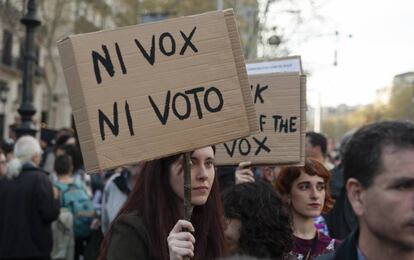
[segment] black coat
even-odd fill
[[[343,188],[339,197],[336,201],[331,211],[324,215],[325,220],[328,227],[329,233],[331,237],[341,240],[345,239],[352,231],[358,227],[357,217],[356,216],[348,199],[345,188]]]
[[[52,243],[51,222],[58,218],[60,206],[59,201],[54,199],[52,185],[46,173],[39,169],[29,164],[25,164],[19,176],[11,180],[4,178],[0,179],[0,259],[9,258],[45,258],[49,257],[52,247]]]
[[[358,225],[356,216],[348,199],[343,174],[343,168],[344,167],[340,166],[333,169],[331,182],[333,194],[336,200],[333,208],[326,214],[324,216],[329,231],[329,235],[333,238],[341,240],[345,239]]]
[[[315,258],[317,260],[358,260],[357,251],[358,237],[359,233],[358,230],[355,230],[343,241],[335,251]]]
[[[115,220],[112,227],[112,233],[108,248],[107,257],[108,260],[126,260],[131,259],[150,260],[150,245],[149,243],[150,239],[149,234],[141,218],[136,211],[131,213],[124,214]]]

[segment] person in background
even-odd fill
[[[50,259],[50,255],[52,248],[52,240],[51,223],[58,218],[60,206],[59,203],[59,191],[53,187],[46,173],[38,167],[41,159],[42,151],[38,141],[34,138],[30,136],[22,136],[16,143],[14,149],[15,158],[9,162],[5,178],[0,178],[0,259]]]
[[[254,172],[252,168],[252,163],[249,161],[243,161],[245,162],[240,162],[238,166],[235,171],[235,184],[240,184],[248,182],[254,182],[255,180],[259,180],[272,184],[276,178],[280,170],[281,169],[277,166],[271,166],[267,165],[261,166],[255,168]]]
[[[54,138],[56,135],[56,130],[41,127],[40,132],[40,144],[43,151],[41,163],[40,163],[39,167],[45,170],[44,168],[46,160],[49,155],[49,154],[53,152],[53,146]]]
[[[315,226],[313,219],[321,214],[329,211],[332,207],[334,202],[331,197],[329,184],[330,176],[330,172],[318,161],[310,158],[306,158],[304,167],[283,167],[280,172],[275,184],[276,188],[284,197],[290,208],[293,218],[294,247],[291,253],[300,259],[309,259],[335,249],[339,243],[339,240],[332,239],[319,231]]]
[[[318,258],[322,260],[339,260],[343,259],[362,260],[366,259],[385,260],[393,259],[404,260],[414,260],[414,128],[414,123],[407,121],[385,121],[367,125],[359,129],[352,137],[347,146],[343,160],[347,194],[349,201],[358,220],[358,227],[342,243],[335,252]]]
[[[110,223],[114,220],[120,209],[123,205],[127,199],[139,174],[141,166],[142,165],[138,164],[127,168],[121,169],[110,177],[106,183],[102,198],[101,217],[101,226],[103,234],[105,234],[109,227]]]
[[[248,182],[234,186],[228,189],[222,194],[222,198],[226,222],[225,231],[224,231],[230,254],[235,255],[245,255],[268,259],[286,259],[287,254],[291,251],[293,244],[293,238],[289,211],[284,205],[276,190],[270,184],[260,181],[258,182]]]
[[[344,167],[343,157],[344,157],[347,145],[351,139],[353,134],[356,131],[351,131],[344,136],[341,142],[340,151],[341,156],[341,160],[340,164],[335,167],[331,172],[331,185],[332,195],[335,200],[335,204],[331,211],[323,215],[329,230],[329,233],[331,237],[342,240],[346,238],[358,225],[357,219],[350,203],[348,199],[345,184],[345,179],[343,171]]]
[[[312,158],[317,160],[323,164],[328,170],[333,170],[334,166],[329,160],[327,157],[327,140],[325,136],[319,133],[313,132],[307,132],[306,134],[305,153],[307,158]]]
[[[16,129],[18,125],[19,123],[20,125],[20,120],[16,120],[16,119],[15,117],[15,122],[18,122],[10,125],[9,126],[9,132],[8,137],[7,139],[14,143],[15,142],[17,138]]]
[[[93,196],[92,189],[91,176],[87,174],[86,173],[84,169],[83,159],[79,148],[76,144],[65,144],[56,149],[56,156],[58,156],[62,154],[67,154],[71,157],[73,164],[73,178],[80,181],[84,186],[90,198],[94,197]]]
[[[61,205],[59,217],[56,221],[52,223],[53,243],[53,247],[51,255],[52,260],[73,260],[74,256],[75,242],[73,225],[74,223],[74,217],[71,211],[66,207],[64,207],[65,201],[63,201],[63,196],[61,196]],[[55,170],[58,179],[55,185],[59,187],[65,186],[73,183],[74,181],[72,175],[73,166],[71,158],[67,155],[59,155],[55,160],[54,170]]]
[[[14,149],[14,141],[11,139],[7,139],[2,141],[1,149],[4,153],[5,157],[6,155],[6,160],[7,162],[11,161],[14,157],[13,151]]]
[[[53,149],[49,150],[46,151],[46,154],[44,154],[43,159],[42,168],[47,172],[52,173],[54,170],[54,162],[56,155],[56,150],[60,147],[65,144],[75,143],[76,141],[73,129],[69,128],[62,128],[57,132],[55,137],[51,142],[52,145],[53,143]],[[54,182],[57,179],[53,179]]]
[[[77,260],[84,256],[84,250],[91,236],[91,231],[90,227],[95,215],[95,210],[93,206],[93,203],[88,193],[80,179],[73,176],[72,172],[73,167],[72,162],[72,157],[66,153],[56,156],[55,165],[56,172],[58,176],[58,181],[54,184],[61,191],[61,207],[65,208],[72,213],[74,221],[73,227],[74,231],[75,243],[74,259]]]
[[[223,215],[218,184],[215,173],[214,160],[215,152],[214,147],[210,146],[191,152],[191,181],[192,185],[191,196],[192,213],[191,222],[183,220],[184,216],[183,200],[184,196],[184,170],[183,166],[184,158],[183,153],[147,162],[144,167],[126,203],[106,234],[101,251],[100,260],[106,259],[111,260],[138,259],[142,260],[153,259],[164,259],[177,260],[187,256],[197,260],[210,260],[226,255],[225,240],[222,225]]]
[[[337,199],[344,188],[345,187],[345,183],[343,173],[343,166],[342,159],[344,156],[345,151],[346,147],[355,131],[353,130],[344,135],[341,141],[340,147],[339,150],[339,162],[331,171],[331,175],[332,175],[330,184],[332,196],[335,199]]]
[[[338,165],[340,161],[339,149],[337,147],[335,139],[331,137],[327,138],[327,155],[326,157],[332,164],[334,166]]]
[[[1,149],[0,152],[0,178],[1,178],[6,175],[7,166],[7,162],[6,157],[3,151]]]

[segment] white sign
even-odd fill
[[[271,61],[251,63],[246,64],[247,71],[248,75],[253,75],[264,74],[275,73],[298,72],[302,74],[301,60],[299,55],[286,58]]]

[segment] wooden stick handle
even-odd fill
[[[192,192],[191,183],[191,169],[190,165],[191,155],[188,151],[184,155],[184,219],[188,221],[191,221],[192,210],[193,208],[191,204],[191,190]],[[191,259],[190,258],[189,256],[186,256],[182,259],[187,260]]]

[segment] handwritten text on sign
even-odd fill
[[[184,93],[180,92],[175,93],[171,102],[171,90],[166,93],[163,112],[160,108],[161,106],[156,103],[151,96],[148,96],[149,101],[157,117],[164,126],[168,122],[170,107],[175,117],[181,120],[187,119],[191,116],[192,110],[196,110],[197,115],[199,119],[203,119],[203,111],[207,111],[213,113],[221,111],[224,104],[223,96],[218,88],[213,86],[206,89],[203,87],[198,87],[187,90]],[[102,45],[102,49],[104,56],[99,52],[95,50],[91,50],[92,62],[97,84],[101,84],[102,80],[100,64],[104,67],[109,76],[113,77],[115,74],[114,66],[110,54],[106,45]],[[108,126],[114,136],[118,136],[119,132],[118,109],[117,101],[113,103],[113,122],[108,117],[102,110],[98,109],[99,119],[99,126],[101,139],[105,141],[105,130],[104,123]],[[169,56],[176,54],[176,41],[170,32],[163,32],[158,39],[158,49],[162,55]],[[155,35],[153,35],[151,40],[150,49],[147,51],[138,39],[134,39],[137,49],[150,65],[154,65],[156,56],[155,47]],[[184,42],[178,55],[184,55],[188,47],[194,52],[198,52],[197,48],[191,40],[197,30],[195,26],[188,36],[181,29],[180,32]],[[129,101],[125,100],[125,113],[130,135],[134,136],[133,121],[128,102]],[[118,59],[121,68],[122,74],[127,74],[127,68],[125,64],[119,44],[115,42],[116,55]],[[210,94],[216,95],[220,102],[214,106],[210,104]],[[185,103],[185,110],[180,112],[177,108],[177,104],[179,100]],[[199,96],[201,93],[203,102],[200,104]],[[189,96],[192,95],[194,100],[191,102]],[[200,105],[203,104],[204,110]]]
[[[260,163],[265,164],[294,162],[300,160],[300,111],[301,107],[300,102],[300,78],[299,73],[273,73],[271,74],[265,74],[249,76],[249,80],[251,84],[251,92],[258,116],[260,131],[261,133],[244,138],[235,140],[218,145],[216,160],[219,165],[237,164],[241,161],[249,160],[256,164]]]
[[[115,74],[114,66],[109,52],[107,46],[103,44],[102,49],[104,56],[102,56],[100,52],[93,50],[91,52],[93,62],[93,66],[97,84],[102,84],[102,80],[101,73],[99,63],[103,65],[110,77],[113,77]],[[161,54],[165,56],[171,56],[176,54],[176,41],[173,36],[170,32],[164,32],[159,36],[158,41],[158,49]],[[150,45],[150,47],[147,51],[144,46],[138,39],[133,39],[137,47],[137,54],[141,54],[146,60],[150,65],[154,65],[156,60],[155,43],[156,35],[152,35],[152,39]],[[180,30],[180,33],[184,41],[180,51],[178,55],[184,55],[188,47],[194,52],[198,52],[197,48],[191,40],[195,34],[196,28],[195,26],[187,36],[183,31]],[[121,50],[117,41],[114,44],[117,58],[119,62],[121,68],[122,74],[127,74],[127,68],[124,62]]]
[[[233,14],[231,10],[227,10],[168,20],[156,23],[124,27],[106,31],[70,36],[58,43],[59,51],[80,140],[83,155],[87,171],[94,171],[157,158],[247,136],[254,129],[258,127],[253,104],[248,87],[246,70]]]

